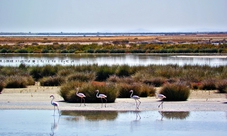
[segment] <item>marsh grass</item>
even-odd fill
[[[175,83],[171,84],[166,84],[161,88],[160,93],[166,96],[166,98],[162,100],[169,101],[186,101],[188,98],[190,94],[190,90],[189,87],[188,87],[185,85],[181,83]]]

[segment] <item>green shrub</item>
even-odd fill
[[[216,87],[219,93],[227,93],[227,80],[223,80],[221,81],[220,81],[216,83]]]
[[[190,94],[190,90],[186,85],[179,83],[175,83],[173,84],[166,84],[161,88],[160,93],[166,96],[165,100],[164,98],[163,100],[170,101],[186,101],[188,98]]]
[[[106,65],[98,67],[97,71],[96,72],[96,81],[104,81],[112,75],[113,75],[115,71],[114,68],[115,67],[111,67],[109,66]]]
[[[65,79],[62,77],[57,76],[55,77],[45,77],[40,80],[40,85],[43,86],[58,86],[65,82]]]
[[[129,65],[121,65],[123,66],[119,66],[116,71],[116,75],[120,77],[126,77],[131,75],[131,69]]]

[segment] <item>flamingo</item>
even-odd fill
[[[106,102],[105,105],[106,108],[107,98],[106,100],[107,96],[104,94],[99,94],[99,90],[96,90],[97,94],[96,93],[96,97],[101,99],[102,103],[103,106],[103,100],[104,98]],[[102,106],[101,105],[101,107],[102,107]]]
[[[84,104],[86,107],[85,102],[85,98],[86,96],[82,93],[78,93],[79,88],[76,88],[77,92],[76,93],[77,96],[81,98],[81,100],[80,107],[83,99],[84,100]]]
[[[54,116],[55,114],[55,107],[57,107],[58,111],[59,116],[60,115],[59,110],[58,106],[59,108],[59,104],[57,102],[53,102],[54,98],[55,99],[54,95],[50,95],[50,98],[52,98],[51,103],[52,106],[53,104],[54,108]]]
[[[164,100],[163,102],[162,100],[166,98],[166,96],[162,94],[156,94],[156,98],[158,98],[162,101],[160,105],[158,105],[158,109],[162,104],[162,109],[163,107]]]
[[[140,106],[141,102],[139,101],[140,97],[136,95],[133,95],[133,90],[130,90],[131,93],[130,98],[133,98],[135,100],[136,109],[139,109],[139,106]],[[139,102],[137,103],[137,101]],[[138,103],[140,103],[138,104]]]

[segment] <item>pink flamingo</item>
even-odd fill
[[[103,105],[103,100],[104,98],[106,102],[105,105],[106,108],[107,99],[106,98],[108,97],[104,94],[99,94],[99,90],[96,90],[97,94],[96,93],[96,97],[101,99],[102,103],[101,108]]]
[[[156,94],[156,98],[160,98],[158,99],[162,100],[166,98],[166,96],[162,94]],[[162,104],[162,108],[163,108],[163,104],[164,102],[163,100],[159,106],[158,104],[158,109]]]
[[[59,104],[57,102],[53,102],[54,98],[55,99],[54,95],[50,95],[50,98],[52,98],[51,103],[52,106],[53,104],[54,108],[54,116],[55,114],[55,107],[57,107],[59,116],[60,114],[58,106],[59,108]]]
[[[139,106],[140,106],[141,102],[139,101],[140,97],[136,95],[133,95],[133,90],[130,90],[131,93],[130,98],[133,98],[135,100],[136,109],[139,109]],[[137,103],[137,101],[139,102]],[[138,103],[140,103],[138,104]]]
[[[81,100],[80,107],[83,99],[84,100],[84,104],[86,107],[85,102],[85,98],[86,96],[82,93],[78,93],[79,88],[76,88],[77,92],[76,93],[77,96],[81,98]]]

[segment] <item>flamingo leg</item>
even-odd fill
[[[101,97],[102,106],[101,104],[101,108],[103,105],[103,101]]]
[[[54,116],[55,114],[55,105],[54,107]]]
[[[162,109],[163,107],[163,100],[159,106],[158,104],[158,109],[162,104]]]
[[[85,102],[85,98],[81,98],[84,100],[84,106],[86,106]]]
[[[138,110],[141,103],[141,101],[137,100],[139,104],[138,103],[137,108]]]
[[[58,106],[57,107],[59,116],[60,116],[60,112]]]
[[[105,104],[105,108],[106,106],[107,100],[108,99],[104,98],[106,102]]]
[[[80,105],[81,107],[82,100],[82,96],[81,99]]]

